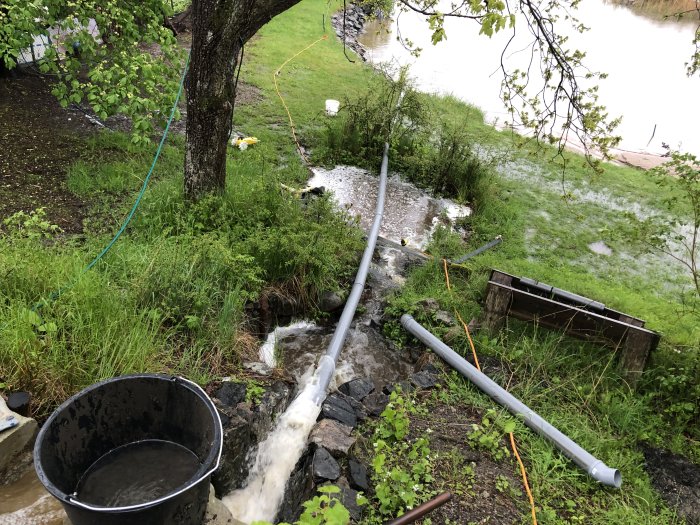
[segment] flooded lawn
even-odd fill
[[[468,207],[459,205],[447,199],[435,198],[411,184],[402,180],[398,175],[392,175],[387,182],[386,203],[379,235],[395,242],[407,241],[411,247],[424,248],[428,242],[432,233],[442,219],[453,222],[458,218],[470,215],[471,211]],[[312,187],[323,186],[332,193],[338,204],[347,209],[351,215],[359,216],[360,225],[367,232],[374,218],[378,183],[378,178],[365,170],[349,166],[338,166],[334,169],[314,168],[314,175],[307,184]]]

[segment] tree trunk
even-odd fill
[[[251,38],[261,27],[275,16],[296,4],[301,0],[193,0],[192,5],[192,46],[189,72],[187,79],[187,130],[184,186],[186,199],[195,200],[205,193],[223,191],[225,187],[227,145],[232,123],[235,71],[241,46]]]

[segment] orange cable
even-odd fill
[[[536,511],[535,506],[534,499],[530,489],[526,472],[524,465],[519,455],[516,447],[513,432],[509,433],[511,445],[518,462],[523,480],[523,483],[530,503],[533,523],[533,525],[537,525]]]
[[[282,69],[291,61],[318,43],[323,40],[328,39],[327,35],[323,35],[323,36],[289,58],[274,72],[273,77],[276,92],[282,103],[287,113],[289,120],[291,131],[298,150],[303,160],[308,164],[309,162],[298,140],[294,123],[289,109],[279,89],[277,81],[277,77],[281,72]]]
[[[447,260],[443,258],[442,263],[443,261],[443,265],[446,281],[446,285],[448,290],[451,292],[451,287],[450,283],[448,270],[447,265]]]
[[[466,333],[470,346],[472,352],[475,366],[480,372],[481,370],[474,344],[469,331],[468,326],[463,319],[455,307],[454,310]],[[447,260],[443,258],[443,264],[446,281],[447,289],[452,292],[449,278],[449,274],[447,264]]]
[[[509,435],[512,448],[517,459],[523,480],[523,483],[530,503],[533,523],[533,525],[537,525],[536,513],[534,499],[530,489],[528,480],[525,468],[516,447],[513,433],[511,431]],[[481,370],[479,364],[474,344],[469,331],[468,327],[455,307],[454,310],[465,331],[468,338],[473,355],[476,367],[479,371]],[[443,258],[443,265],[447,288],[451,292],[452,292],[447,264],[447,260]]]

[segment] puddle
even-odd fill
[[[612,256],[612,249],[608,246],[602,241],[598,241],[588,244],[588,248],[594,253],[601,255],[608,256]]]
[[[22,477],[16,482],[10,485],[0,487],[0,525],[63,525],[65,514],[59,502],[47,492],[37,477],[34,468],[28,468]]]
[[[424,248],[427,244],[432,233],[440,222],[442,216],[449,218],[452,223],[458,218],[470,215],[471,211],[468,207],[457,204],[447,199],[433,197],[409,183],[404,181],[397,175],[391,175],[387,182],[385,209],[379,235],[395,242],[405,239],[411,247]],[[354,216],[359,216],[360,226],[368,232],[374,218],[378,185],[378,178],[365,170],[349,166],[338,166],[333,169],[313,168],[314,175],[307,184],[312,187],[322,186],[333,193],[336,202]]]

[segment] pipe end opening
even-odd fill
[[[620,471],[616,469],[614,470],[613,479],[613,486],[616,488],[620,488],[622,484],[622,477]]]

